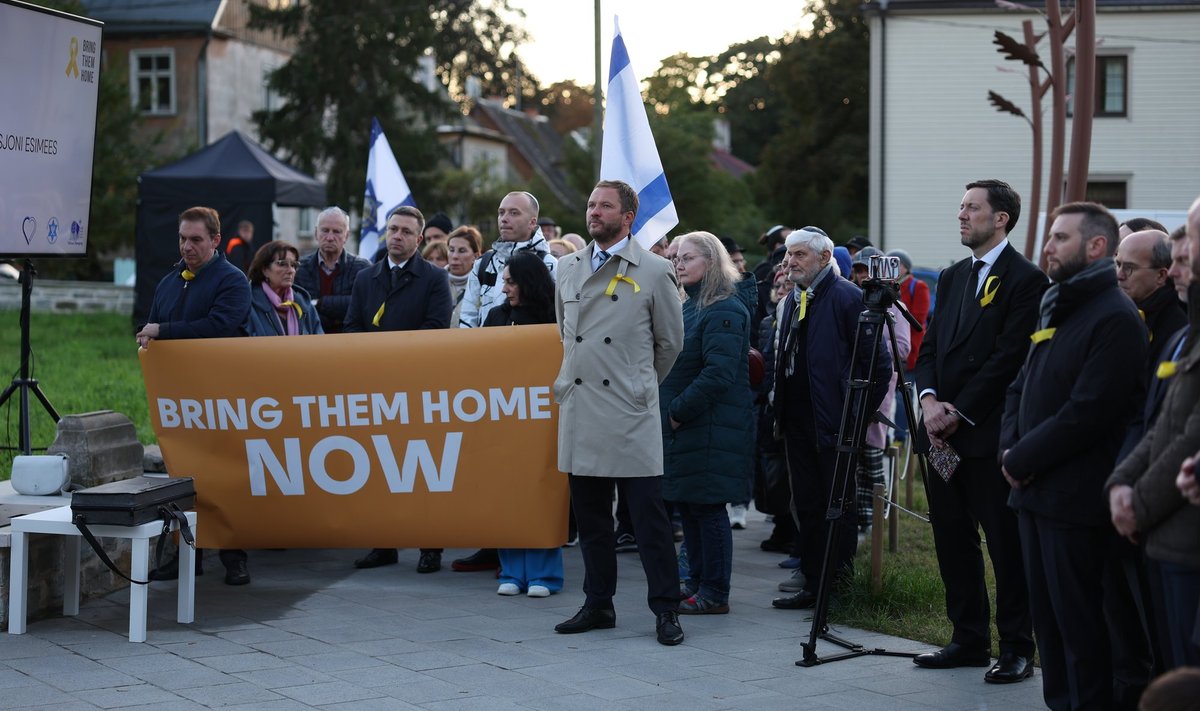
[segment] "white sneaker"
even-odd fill
[[[540,585],[530,585],[528,589],[527,596],[531,598],[544,598],[550,596],[551,592],[548,587]]]
[[[744,530],[746,526],[747,507],[743,505],[728,505],[728,513],[732,529],[737,530]]]
[[[504,596],[514,596],[520,594],[520,588],[516,584],[510,583],[501,583],[497,590],[497,594]]]

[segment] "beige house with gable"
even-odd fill
[[[883,0],[867,4],[871,35],[870,238],[877,245],[908,250],[917,264],[938,269],[966,256],[958,237],[956,215],[965,182],[990,176],[1008,181],[1028,201],[1031,182],[1032,132],[1026,120],[996,111],[988,102],[988,90],[995,91],[1029,113],[1032,104],[1025,65],[1005,61],[991,42],[996,29],[1020,39],[1022,20],[1033,18],[1037,33],[1047,28],[1037,13],[1001,10],[995,3],[922,0]],[[1113,208],[1152,211],[1184,211],[1200,192],[1200,2],[1163,0],[1155,2],[1097,0],[1097,102],[1089,170],[1089,197]],[[1030,215],[1024,214],[1011,237],[1015,247],[1023,249]],[[1043,153],[1048,162],[1050,147],[1049,116],[1045,117]],[[1037,50],[1048,65],[1048,41],[1043,39]],[[1043,166],[1043,186],[1048,181],[1049,167]],[[1051,98],[1046,94],[1042,106],[1048,110]],[[1067,151],[1070,145],[1070,122],[1068,118]],[[1066,42],[1073,49],[1074,34]]]

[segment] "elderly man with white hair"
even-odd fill
[[[776,609],[802,609],[814,607],[824,568],[824,550],[829,530],[826,515],[833,489],[841,415],[851,378],[865,378],[874,361],[875,382],[866,405],[872,413],[878,409],[886,393],[892,368],[889,354],[882,339],[872,353],[873,325],[858,329],[858,318],[863,309],[862,290],[841,276],[832,257],[834,244],[825,232],[815,227],[804,227],[789,234],[785,242],[787,252],[784,262],[795,288],[783,307],[778,327],[773,400],[776,418],[776,433],[782,435],[792,488],[792,510],[798,531],[804,587],[800,592],[773,600]],[[845,487],[841,517],[834,522],[831,569],[835,584],[849,576],[857,544],[854,487]],[[855,337],[860,338],[855,362]]]

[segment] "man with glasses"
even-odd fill
[[[426,262],[418,251],[423,238],[424,217],[416,207],[398,206],[389,214],[385,230],[386,258],[359,272],[354,282],[345,323],[345,332],[368,332],[399,331],[449,328],[453,304],[447,272]],[[398,563],[397,550],[390,548],[377,548],[355,562],[356,568],[372,568]],[[421,549],[417,573],[432,573],[440,570],[442,549]]]
[[[1161,351],[1169,336],[1184,326],[1187,322],[1186,313],[1175,291],[1174,284],[1168,275],[1171,264],[1171,249],[1167,234],[1162,231],[1150,229],[1132,233],[1121,240],[1115,259],[1119,287],[1134,303],[1142,314],[1149,332],[1149,349],[1148,368],[1156,367],[1161,355]]]
[[[186,209],[179,217],[179,245],[181,260],[157,285],[147,322],[135,336],[141,348],[150,348],[153,340],[236,337],[244,335],[243,327],[250,309],[251,295],[248,281],[241,270],[229,262],[218,248],[221,241],[220,219],[216,210],[204,206]],[[176,579],[178,575],[178,554],[149,573],[150,580]],[[243,559],[239,565],[227,562],[226,584],[243,585],[250,581]],[[197,573],[201,571],[201,556],[196,556]]]
[[[318,216],[315,234],[317,250],[301,259],[295,283],[308,292],[317,311],[325,333],[343,333],[344,322],[350,302],[352,286],[359,272],[371,266],[368,260],[351,254],[344,249],[349,229],[349,215],[339,207],[331,206],[323,210]]]

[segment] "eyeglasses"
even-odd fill
[[[684,265],[688,264],[697,259],[703,258],[703,255],[686,255],[682,257],[675,257],[671,260],[676,264],[680,264]]]
[[[286,269],[290,267],[290,268],[298,270],[300,263],[297,261],[283,259],[275,260],[272,262],[275,266]]]
[[[1114,260],[1117,271],[1126,278],[1130,277],[1135,271],[1142,269],[1149,269],[1153,267],[1149,266],[1143,266],[1130,262],[1124,262],[1118,259],[1119,260]]]

